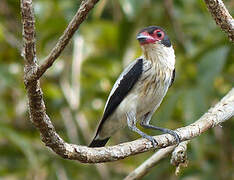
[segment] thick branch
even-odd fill
[[[32,5],[32,0],[21,0],[21,12],[23,28],[23,33],[22,31],[23,37],[23,44],[24,42],[22,54],[25,60],[26,65],[28,65],[34,63],[34,59],[36,56],[35,37],[35,23],[33,10]]]
[[[29,78],[29,77],[37,71],[36,56],[36,46],[35,41],[36,43],[35,34],[35,21],[33,9],[32,4],[32,0],[21,0],[21,12],[23,28],[22,35],[23,33],[23,44],[22,57],[23,55],[25,61],[24,72],[24,82],[26,87],[28,84],[27,78],[28,80]]]
[[[125,158],[132,155],[148,151],[153,148],[151,143],[145,139],[141,139],[126,143],[110,147],[94,148],[89,148],[85,146],[81,146],[67,143],[57,134],[46,112],[45,104],[43,99],[43,95],[38,78],[50,67],[69,41],[71,37],[80,24],[85,18],[90,9],[91,9],[98,0],[88,0],[83,2],[75,17],[74,17],[64,34],[60,39],[56,46],[51,53],[46,59],[45,63],[38,70],[36,62],[35,47],[35,36],[34,19],[32,7],[32,0],[21,0],[21,5],[23,28],[24,47],[25,67],[25,77],[24,77],[29,103],[30,118],[41,134],[42,141],[55,152],[59,155],[64,158],[75,160],[85,163],[93,163],[113,161]],[[194,138],[209,129],[225,121],[234,115],[234,89],[233,89],[213,108],[212,108],[197,121],[191,125],[178,129],[177,132],[182,141]],[[165,147],[172,145],[176,143],[174,139],[171,135],[165,134],[166,135],[155,136],[159,149]],[[32,74],[36,74],[36,77],[33,77]]]
[[[234,20],[231,15],[230,15],[223,2],[221,1],[223,0],[205,0],[205,2],[209,11],[214,19],[217,25],[220,26],[221,29],[226,32],[230,40],[230,41],[234,42]]]
[[[57,43],[50,53],[46,58],[44,61],[44,62],[38,69],[34,77],[33,75],[31,78],[35,80],[40,78],[46,71],[54,62],[64,49],[69,42],[72,37],[76,31],[79,27],[81,23],[85,20],[87,16],[90,11],[99,0],[83,0],[80,6],[80,7],[71,21],[61,37],[59,39]]]
[[[42,98],[42,93],[38,82],[27,87],[28,93],[31,116],[31,118],[35,125],[39,130],[41,134],[43,142],[48,146],[55,152],[62,157],[68,159],[77,160],[84,163],[98,163],[103,162],[114,161],[128,157],[128,156],[148,151],[153,148],[151,142],[145,139],[140,139],[130,142],[125,143],[110,147],[95,148],[91,148],[84,146],[69,144],[63,141],[56,132],[50,120],[45,111],[44,102]],[[233,89],[213,108],[212,108],[206,113],[197,121],[190,125],[176,130],[182,141],[191,139],[195,137],[200,135],[209,129],[231,118],[234,114],[234,89]],[[164,135],[156,136],[154,137],[158,143],[158,149],[169,146],[175,144],[174,138],[171,135],[165,134]]]

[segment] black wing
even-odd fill
[[[169,86],[170,87],[171,87],[175,79],[175,68],[173,71],[171,82]]]
[[[122,78],[119,83],[118,86],[110,97],[107,105],[106,106],[105,111],[103,115],[103,117],[99,125],[97,132],[98,135],[98,133],[106,119],[113,113],[124,98],[130,91],[133,87],[141,75],[143,70],[143,59],[137,59],[136,63],[133,66]]]
[[[110,138],[107,138],[102,140],[94,139],[93,139],[89,146],[90,147],[104,147],[106,143],[107,143]]]

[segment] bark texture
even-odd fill
[[[85,163],[96,163],[114,161],[125,158],[132,155],[145,152],[150,150],[153,148],[151,142],[145,139],[140,139],[110,147],[94,148],[89,148],[84,146],[66,143],[56,132],[54,127],[49,117],[46,112],[45,104],[43,98],[43,93],[41,89],[39,79],[43,74],[52,64],[66,46],[74,33],[86,17],[88,13],[99,0],[87,0],[82,2],[81,5],[73,19],[63,34],[54,48],[41,66],[37,65],[35,38],[35,23],[32,5],[32,0],[21,0],[21,8],[23,28],[23,34],[24,48],[22,53],[25,61],[24,77],[24,81],[28,97],[30,118],[34,125],[40,132],[42,141],[56,153],[62,157],[67,159],[76,160]],[[212,108],[197,121],[189,126],[183,127],[176,130],[182,141],[188,140],[200,135],[210,128],[214,127],[230,118],[234,115],[234,89],[233,89],[213,108]],[[165,134],[166,135],[155,136],[155,138],[158,143],[158,149],[176,144],[175,140],[171,135]]]
[[[214,19],[216,23],[222,30],[226,32],[228,36],[230,41],[234,42],[234,20],[230,14],[229,13],[227,9],[222,1],[223,0],[204,0],[209,11]]]
[[[121,144],[115,146],[98,148],[89,148],[89,147],[72,144],[69,144],[63,141],[55,131],[53,126],[49,118],[46,114],[44,104],[40,92],[39,83],[34,85],[39,88],[34,88],[34,86],[30,86],[29,99],[33,99],[30,104],[31,117],[35,125],[41,133],[42,138],[43,142],[59,155],[64,158],[75,160],[85,163],[95,163],[115,161],[121,159],[125,158],[129,156],[148,151],[153,149],[152,143],[145,139],[139,139],[134,141]],[[232,89],[224,98],[206,113],[198,120],[194,123],[188,126],[180,128],[176,130],[182,141],[191,139],[202,134],[210,128],[212,128],[231,118],[234,114],[234,89]],[[172,145],[176,143],[174,138],[171,135],[165,134],[164,135],[156,136],[154,137],[158,143],[158,149]],[[38,96],[35,99],[35,94]]]

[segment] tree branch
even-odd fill
[[[38,66],[36,62],[36,46],[35,41],[36,43],[35,34],[35,21],[32,4],[32,0],[22,0],[20,1],[21,5],[21,12],[23,28],[22,32],[23,38],[23,49],[21,54],[24,58],[25,62],[24,71],[24,82],[25,86],[27,86],[29,77],[37,71]]]
[[[125,143],[110,147],[94,148],[65,143],[57,134],[52,128],[47,128],[42,130],[40,127],[38,127],[42,135],[43,139],[47,146],[51,147],[56,153],[65,158],[77,160],[84,163],[97,163],[101,162],[114,161],[128,157],[128,156],[148,151],[153,148],[151,142],[145,139],[140,139],[130,142]],[[191,139],[195,137],[200,135],[209,129],[225,121],[230,118],[234,115],[234,89],[233,89],[213,108],[212,108],[197,121],[190,125],[176,130],[180,137],[182,141]],[[159,149],[176,143],[173,137],[167,134],[163,135],[157,136],[154,137],[158,143],[158,147]],[[47,126],[52,126],[51,122],[47,120]]]
[[[80,15],[76,18],[80,17],[82,19],[78,22],[73,19],[69,26],[71,28],[71,32],[66,31],[44,63],[38,70],[36,62],[35,34],[34,17],[32,7],[32,0],[21,0],[21,8],[23,27],[23,32],[24,48],[23,52],[25,60],[25,65],[24,78],[27,94],[29,101],[29,108],[30,118],[33,123],[40,132],[41,134],[42,141],[56,153],[62,157],[68,159],[77,160],[84,163],[95,163],[113,161],[125,158],[132,155],[148,151],[153,148],[151,142],[145,139],[140,139],[110,147],[94,148],[66,143],[56,132],[52,123],[46,112],[45,104],[43,99],[43,95],[38,78],[50,67],[66,45],[77,27],[84,19],[89,11],[98,0],[88,0],[83,2],[80,9]],[[190,125],[176,130],[182,141],[194,138],[209,129],[225,121],[234,115],[234,89],[233,89],[213,108],[212,108],[197,121]],[[173,137],[168,134],[153,137],[158,143],[158,149],[172,145],[176,143]],[[36,70],[37,78],[33,80],[29,78]]]
[[[76,31],[79,27],[81,23],[85,20],[87,16],[90,11],[99,0],[83,0],[80,6],[80,7],[71,21],[61,37],[59,39],[55,46],[50,53],[45,59],[43,64],[39,67],[35,75],[35,76],[30,77],[34,80],[35,80],[39,79],[54,62],[64,49],[69,42],[72,37]]]
[[[179,164],[181,164],[183,160],[185,160],[187,156],[186,155],[187,145],[189,141],[190,140],[182,142],[177,146],[176,145],[170,146],[159,150],[155,153],[138,167],[127,176],[123,179],[126,180],[133,180],[140,179],[146,175],[151,169],[159,163],[159,161],[166,157],[173,151],[171,160],[171,164],[176,165],[174,166],[179,166]]]
[[[231,15],[230,15],[223,2],[221,1],[223,0],[204,0],[208,9],[215,21],[218,26],[220,26],[221,29],[226,32],[228,36],[230,41],[234,42],[234,20]]]
[[[181,167],[187,167],[188,162],[187,157],[187,146],[190,141],[188,140],[189,141],[185,141],[179,144],[174,150],[171,157],[171,161],[170,163],[175,166],[176,166],[176,169],[175,174],[178,175],[179,175]]]
[[[173,151],[176,146],[177,145],[172,145],[174,146],[169,146],[165,148],[158,150],[157,152],[144,162],[138,167],[133,171],[126,177],[125,176],[124,180],[133,180],[140,179],[148,173],[160,160],[164,158]]]
[[[151,142],[145,139],[140,139],[130,142],[125,143],[110,147],[95,148],[91,148],[84,146],[69,144],[63,141],[56,132],[47,114],[46,114],[44,102],[42,96],[42,92],[39,83],[30,84],[30,86],[27,86],[27,90],[28,94],[31,119],[40,132],[42,137],[42,141],[48,146],[55,152],[62,157],[68,159],[77,160],[84,163],[96,163],[114,161],[125,158],[129,156],[148,151],[153,148]],[[231,118],[234,114],[234,89],[233,89],[213,108],[212,108],[197,121],[190,125],[176,130],[182,141],[191,139],[195,137],[200,135],[209,129]],[[167,133],[163,135],[157,136],[154,137],[158,143],[158,149],[172,145],[176,143],[173,137]]]
[[[34,64],[35,57],[36,57],[35,32],[35,23],[33,10],[32,5],[32,0],[21,0],[21,12],[23,28],[22,35],[23,33],[23,47],[22,56],[24,57],[26,65],[29,65]]]

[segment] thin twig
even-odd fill
[[[167,157],[167,155],[171,153],[176,146],[177,145],[173,145],[159,150],[157,152],[144,162],[138,167],[127,176],[126,176],[124,180],[133,180],[140,179],[148,173],[160,160],[166,157]]]
[[[204,0],[208,9],[215,21],[218,26],[220,26],[221,29],[226,32],[228,36],[230,41],[234,42],[234,20],[230,14],[222,1],[223,0]]]
[[[36,73],[36,76],[32,76],[33,80],[39,79],[54,62],[64,49],[69,42],[72,37],[76,31],[79,27],[81,23],[85,20],[88,14],[93,8],[94,6],[99,0],[83,0],[80,6],[80,7],[71,21],[61,37],[59,39],[57,43],[50,53],[45,59],[43,64],[39,67]]]
[[[138,167],[127,176],[126,176],[124,180],[135,180],[140,179],[146,175],[151,169],[157,165],[160,161],[161,160],[166,157],[173,151],[173,154],[172,159],[179,159],[175,157],[181,156],[182,153],[181,152],[184,154],[187,148],[187,145],[189,141],[183,141],[185,142],[181,142],[177,147],[176,145],[170,146],[167,147],[159,150],[155,153]],[[176,162],[178,162],[177,160]]]

